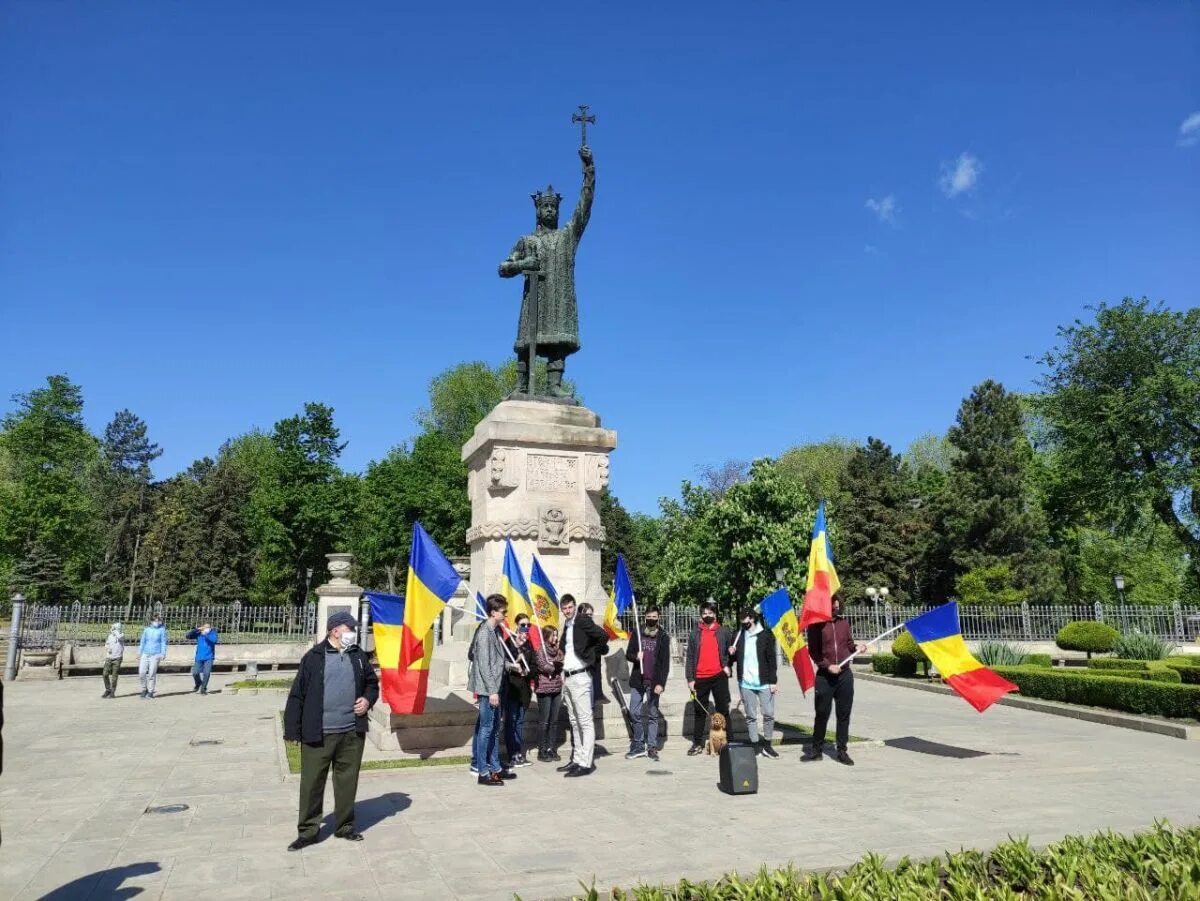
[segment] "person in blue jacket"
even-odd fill
[[[206,622],[198,628],[191,629],[184,637],[188,640],[196,640],[195,658],[192,670],[194,685],[193,693],[198,692],[203,695],[207,694],[208,684],[215,657],[215,647],[219,642],[218,631]]]
[[[155,615],[148,626],[143,629],[139,643],[139,676],[141,687],[141,699],[152,699],[155,695],[157,670],[160,662],[167,654],[167,632],[159,615]]]

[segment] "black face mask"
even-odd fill
[[[743,622],[742,624],[742,628],[746,630],[748,630],[753,627],[753,623],[751,622]]]
[[[715,616],[707,614],[702,617],[703,623],[711,623],[715,621]]]
[[[659,624],[659,620],[656,619],[652,620],[647,620],[646,625],[648,629],[652,630],[657,628]]]

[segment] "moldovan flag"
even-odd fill
[[[835,570],[831,545],[827,534],[824,499],[819,506],[813,529],[807,572],[806,589],[798,627],[805,629],[814,624],[832,620],[832,597],[840,588],[840,581]]]
[[[759,608],[764,622],[773,632],[785,656],[791,663],[804,694],[815,685],[815,675],[806,641],[804,632],[799,626],[790,596],[785,588],[780,588],[760,602]]]
[[[532,561],[529,584],[530,600],[536,613],[535,620],[539,626],[547,626],[560,627],[560,619],[557,592],[535,554]],[[535,648],[541,645],[540,628],[536,637],[533,641]]]
[[[960,632],[957,603],[952,601],[908,621],[905,626],[942,677],[955,691],[981,713],[1008,692],[1015,691],[1019,688],[982,665],[969,651]]]
[[[485,620],[488,616],[486,602],[481,592],[477,591],[475,598],[475,610],[474,614],[477,621]]]
[[[609,638],[613,640],[628,640],[628,633],[622,629],[618,616],[616,597],[616,587],[610,594],[606,607],[603,627]]]
[[[510,631],[515,627],[515,619],[521,612],[533,619],[533,609],[530,603],[530,594],[510,539],[506,539],[505,553],[501,577],[500,593],[508,602],[507,614],[506,618]]]
[[[382,678],[383,696],[394,714],[417,714],[425,712],[425,694],[430,684],[430,661],[433,656],[433,623],[456,591],[462,578],[419,522],[413,522],[413,548],[408,555],[408,581],[404,588],[404,616],[400,647],[400,664],[393,672],[390,692],[388,673],[383,654],[378,652],[379,640],[377,631],[376,646]]]

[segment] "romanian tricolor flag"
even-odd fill
[[[806,641],[804,632],[799,626],[789,593],[785,588],[780,588],[762,601],[759,606],[764,623],[771,629],[786,657],[791,663],[803,692],[805,693],[815,685],[815,675]]]
[[[556,628],[560,627],[560,619],[557,593],[553,585],[536,556],[533,556],[529,583],[530,599],[536,614],[535,619],[539,626],[552,626]],[[540,645],[540,634],[537,639]]]
[[[824,499],[819,506],[813,529],[807,572],[806,590],[798,626],[803,630],[814,624],[832,620],[832,596],[840,590],[840,582],[834,564],[832,550],[827,531]]]
[[[615,589],[610,594],[606,607],[603,627],[609,638],[613,640],[628,640],[628,633],[623,630],[619,621]]]
[[[928,657],[944,680],[961,696],[981,713],[1007,693],[1018,690],[1018,686],[1012,684],[981,664],[969,651],[961,634],[956,601],[952,601],[906,622],[905,627]]]
[[[505,552],[501,577],[500,594],[508,600],[507,620],[510,630],[515,627],[515,618],[522,613],[533,619],[533,609],[531,604],[529,591],[510,539],[506,539]]]
[[[379,649],[379,626],[376,624],[376,653],[379,658],[379,670],[382,675],[383,697],[394,714],[419,714],[425,711],[425,694],[430,684],[430,661],[433,656],[433,623],[456,591],[462,578],[419,522],[413,522],[413,548],[408,555],[408,581],[404,588],[404,616],[398,651],[398,661],[393,665]]]

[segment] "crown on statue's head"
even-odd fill
[[[549,184],[545,190],[536,192],[530,195],[536,207],[540,205],[544,199],[552,201],[555,207],[559,206],[562,199],[562,195],[555,192],[552,184]]]

